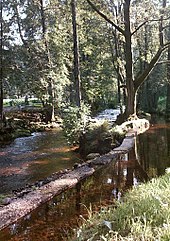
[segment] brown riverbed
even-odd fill
[[[157,126],[155,125],[151,126],[149,132],[151,149],[146,145],[149,155],[140,154],[142,149],[138,148],[138,157],[137,159],[135,150],[128,154],[126,153],[121,156],[118,162],[114,162],[107,168],[95,174],[82,183],[81,187],[75,188],[54,198],[50,202],[45,204],[19,222],[15,223],[0,233],[0,240],[39,240],[40,237],[43,240],[67,240],[67,232],[78,224],[79,220],[79,215],[83,213],[87,214],[87,210],[84,205],[88,207],[91,202],[94,207],[95,203],[98,206],[110,203],[113,203],[115,198],[119,198],[123,192],[127,188],[133,185],[137,185],[148,177],[150,173],[156,175],[156,173],[160,174],[170,165],[169,148],[167,142],[169,134],[169,125],[162,124]],[[138,142],[144,146],[147,138],[147,133],[138,138]],[[157,150],[160,150],[159,160],[163,160],[160,166],[156,157],[156,162],[152,161],[155,159],[154,154],[158,154]],[[140,139],[144,136],[144,142]],[[161,145],[164,149],[157,147]]]
[[[69,147],[61,129],[57,128],[50,131],[34,133],[31,136],[18,138],[9,145],[0,148],[0,194],[10,194],[11,190],[15,190],[23,187],[29,184],[31,184],[39,180],[44,179],[51,175],[54,171],[55,172],[62,170],[66,168],[72,168],[75,162],[81,162],[80,156],[74,152],[74,148]]]

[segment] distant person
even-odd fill
[[[45,121],[47,125],[49,123],[47,122],[52,122],[52,111],[53,109],[51,104],[47,102],[47,99],[46,101],[46,105],[45,103],[44,109]]]
[[[12,100],[10,100],[9,105],[10,103],[10,107],[12,107],[14,105],[14,101]]]
[[[28,96],[27,94],[25,97],[25,105],[29,105]]]

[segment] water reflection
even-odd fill
[[[147,173],[150,178],[157,176],[163,175],[165,173],[165,169],[170,166],[170,124],[167,124],[163,122],[164,123],[156,124],[152,124],[149,130],[145,133],[139,136],[138,141],[138,151],[140,159],[140,162],[143,168]]]
[[[153,125],[148,131],[137,138],[135,146],[129,153],[121,154],[116,162],[114,161],[106,167],[100,169],[92,176],[81,182],[74,188],[55,197],[49,202],[43,205],[21,220],[0,232],[0,240],[25,241],[50,241],[59,241],[66,240],[74,228],[82,222],[80,215],[86,217],[91,205],[93,211],[97,210],[102,206],[115,203],[115,200],[119,200],[126,190],[148,180],[153,176],[163,174],[165,169],[170,166],[170,141],[170,125],[160,124],[162,125]]]
[[[91,204],[93,211],[98,210],[100,206],[111,204],[114,204],[115,200],[119,200],[125,191],[133,185],[135,185],[146,180],[146,174],[144,171],[140,173],[141,167],[136,157],[135,147],[130,152],[120,155],[118,160],[111,163],[106,167],[100,169],[92,176],[81,182],[74,188],[55,197],[49,202],[43,205],[20,221],[0,232],[0,239],[17,241],[22,240],[38,241],[41,240],[47,241],[48,240],[67,240],[68,234],[84,220],[80,218],[80,214],[86,217]]]

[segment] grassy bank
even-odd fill
[[[132,190],[127,193],[121,201],[116,203],[116,207],[111,206],[109,207],[102,208],[100,212],[92,214],[92,212],[89,212],[89,219],[85,221],[83,225],[76,231],[76,236],[70,240],[85,241],[89,240],[122,241],[152,241],[152,240],[156,241],[160,240],[166,241],[170,240],[170,174],[167,173],[163,176],[159,178],[151,180],[149,183],[143,184]]]

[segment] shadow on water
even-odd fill
[[[138,141],[138,153],[141,165],[148,174],[150,178],[162,175],[165,173],[165,169],[170,166],[170,123],[165,123],[165,121],[164,120],[160,121],[159,119],[159,123],[155,124],[151,124],[151,126],[149,130],[143,134],[139,136]],[[154,122],[156,121],[155,119]]]
[[[50,241],[58,241],[67,240],[68,236],[83,220],[80,215],[87,216],[91,206],[93,211],[98,209],[102,206],[114,203],[116,199],[120,199],[124,192],[133,186],[137,186],[139,183],[144,182],[156,175],[163,174],[166,168],[170,166],[170,125],[162,123],[163,124],[152,125],[150,129],[145,133],[137,137],[136,145],[129,153],[121,154],[116,162],[115,161],[95,172],[95,174],[80,183],[74,188],[67,191],[57,196],[28,215],[24,218],[5,229],[0,232],[0,240],[5,241],[9,240],[16,241]]]

